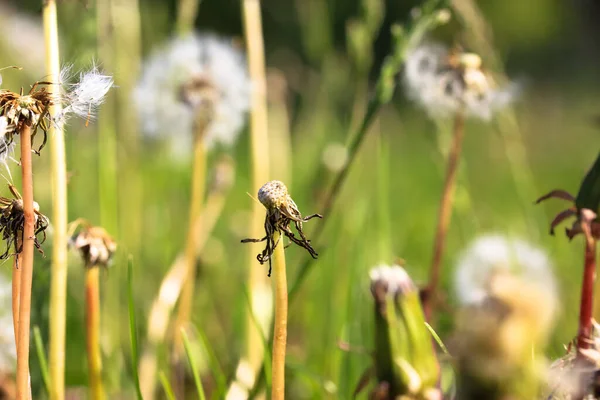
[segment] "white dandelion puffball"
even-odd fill
[[[250,96],[251,86],[243,53],[232,45],[230,40],[220,39],[215,36],[194,34],[186,37],[173,39],[162,49],[156,52],[144,63],[142,75],[134,91],[134,97],[143,131],[150,138],[173,138],[175,147],[190,150],[193,139],[193,127],[197,112],[192,105],[202,101],[198,98],[183,100],[182,89],[199,81],[203,82],[212,89],[213,95],[211,99],[212,108],[209,123],[204,134],[204,141],[208,148],[214,147],[217,143],[228,146],[234,143],[245,121],[245,115],[250,105]]]
[[[456,266],[454,280],[456,295],[461,303],[465,305],[481,303],[490,293],[495,278],[509,275],[519,278],[539,288],[553,303],[557,303],[557,286],[549,258],[544,251],[531,245],[523,240],[513,239],[500,235],[486,235],[478,238],[463,252]]]
[[[442,45],[431,43],[425,43],[411,49],[408,53],[404,67],[403,80],[410,98],[425,109],[432,118],[451,116],[462,108],[467,116],[478,118],[485,121],[490,120],[493,114],[510,103],[516,97],[518,90],[517,84],[510,84],[502,88],[497,87],[493,79],[481,69],[481,59],[474,53],[461,53],[455,54]]]

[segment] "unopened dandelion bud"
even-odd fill
[[[397,265],[390,266],[382,265],[371,270],[370,274],[371,282],[371,291],[375,300],[375,369],[379,384],[387,383],[387,388],[390,399],[400,396],[422,396],[435,387],[439,377],[439,368],[432,344],[430,334],[426,326],[423,312],[421,308],[418,289],[403,268]]]

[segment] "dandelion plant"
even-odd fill
[[[260,239],[243,239],[242,243],[253,243],[266,242],[265,248],[257,257],[260,264],[269,263],[268,276],[271,276],[271,262],[274,257],[275,271],[275,280],[274,284],[275,296],[275,310],[272,355],[272,387],[271,398],[277,400],[283,399],[285,394],[285,360],[287,337],[288,293],[287,286],[287,274],[283,244],[278,245],[283,235],[297,245],[307,250],[313,258],[317,258],[318,254],[313,248],[303,232],[302,223],[314,218],[323,218],[319,213],[303,217],[289,194],[286,185],[279,181],[269,181],[259,189],[258,196],[259,201],[267,210],[264,226],[265,236]],[[292,222],[295,226],[299,237],[296,236],[290,228]]]
[[[16,136],[20,138],[22,181],[22,226],[12,225],[13,229],[22,229],[22,244],[16,256],[19,260],[20,276],[18,313],[17,360],[17,396],[20,400],[28,395],[29,367],[29,353],[31,290],[33,275],[33,250],[36,243],[35,235],[36,231],[35,226],[39,219],[36,215],[33,198],[33,186],[32,153],[40,154],[46,143],[48,131],[53,124],[62,124],[71,114],[80,115],[84,114],[80,110],[86,109],[85,117],[90,118],[97,105],[101,103],[104,96],[112,85],[112,79],[101,74],[94,68],[93,70],[81,75],[81,82],[74,84],[65,84],[64,73],[50,81],[39,81],[34,83],[26,95],[22,90],[18,93],[5,89],[0,89],[0,117],[6,117],[7,125],[2,140],[4,144],[2,148],[3,152],[9,151]],[[59,85],[63,89],[57,93],[48,91],[49,85]],[[41,141],[35,148],[33,143],[38,131],[41,131]],[[59,104],[63,106],[63,110],[59,112],[52,112],[51,107]]]
[[[79,224],[83,228],[72,238],[72,246],[79,251],[84,262],[85,272],[85,303],[86,335],[90,396],[91,400],[104,400],[105,394],[102,379],[102,356],[100,346],[100,291],[99,272],[101,267],[106,268],[109,264],[116,249],[116,243],[112,238],[103,228],[94,226],[83,220],[76,220],[72,225],[72,229],[76,229]]]
[[[191,316],[196,276],[196,261],[200,238],[196,232],[195,225],[202,212],[205,198],[206,161],[207,151],[220,145],[231,146],[236,140],[245,119],[245,113],[249,104],[249,82],[242,53],[226,40],[210,35],[189,34],[172,40],[164,49],[153,54],[144,65],[143,72],[134,93],[143,132],[150,137],[170,139],[174,154],[185,154],[189,148],[193,148],[193,159],[189,219],[185,249],[185,272],[183,276],[183,288],[175,322],[177,332],[188,326]],[[184,350],[181,335],[176,335],[174,350],[174,363],[178,365],[183,363]]]
[[[410,97],[424,108],[433,117],[453,117],[453,132],[440,204],[431,262],[429,282],[424,293],[424,309],[428,320],[432,317],[440,279],[446,238],[451,218],[459,162],[461,157],[466,118],[470,116],[489,121],[494,112],[508,104],[513,99],[514,87],[498,87],[482,66],[482,60],[477,54],[465,52],[457,48],[449,50],[441,45],[425,43],[411,49],[408,53],[404,73],[404,78]]]

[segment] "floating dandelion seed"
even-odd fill
[[[67,83],[72,69],[71,65],[61,69],[61,74],[60,81],[65,91],[62,97],[62,101],[64,106],[60,114],[55,116],[55,120],[60,121],[66,120],[69,114],[73,113],[87,121],[94,118],[94,114],[97,109],[103,102],[107,93],[114,85],[114,81],[112,77],[101,73],[95,65],[91,70],[80,74],[79,82],[72,84]]]
[[[544,251],[531,245],[523,240],[513,239],[500,235],[487,235],[477,238],[464,252],[456,265],[454,281],[456,295],[462,304],[479,304],[492,294],[494,290],[495,280],[503,276],[511,276],[518,277],[529,282],[543,291],[548,297],[548,301],[554,309],[558,305],[557,286],[549,258]]]
[[[258,190],[258,199],[267,210],[264,227],[266,235],[260,239],[243,239],[241,243],[254,243],[267,241],[266,247],[257,257],[258,261],[262,264],[270,260],[275,248],[279,242],[280,238],[279,236],[275,242],[275,232],[282,233],[294,243],[301,247],[305,248],[313,258],[317,258],[318,254],[307,239],[302,228],[302,223],[314,218],[322,218],[321,214],[314,214],[303,217],[288,192],[287,188],[282,182],[274,180],[266,183]],[[289,227],[291,222],[293,222],[300,237],[296,237]],[[271,276],[271,267],[270,265],[268,275]]]
[[[211,35],[194,35],[171,40],[166,47],[152,55],[144,64],[142,76],[134,92],[134,98],[144,133],[152,138],[172,138],[176,150],[189,149],[193,140],[194,127],[200,117],[206,126],[204,133],[204,143],[209,149],[217,144],[233,145],[245,120],[245,114],[250,104],[250,83],[243,54],[228,41]]]
[[[80,223],[83,227],[71,240],[70,244],[79,251],[84,261],[86,268],[91,268],[100,266],[104,267],[108,267],[117,248],[117,245],[113,238],[108,234],[104,228],[90,225],[86,221],[80,220],[76,220],[73,224],[71,229],[75,229]]]
[[[404,68],[404,79],[408,92],[409,97],[425,108],[431,117],[445,117],[464,109],[466,115],[489,121],[494,112],[504,107],[513,100],[517,92],[517,86],[512,83],[501,89],[492,78],[482,67],[482,60],[478,55],[457,50],[449,50],[440,44],[426,43],[412,49],[408,54]]]
[[[22,251],[23,241],[23,230],[25,220],[22,197],[15,187],[9,184],[9,189],[15,198],[11,199],[0,196],[0,233],[7,244],[5,252],[0,256],[0,260],[3,260]],[[49,224],[48,218],[39,212],[39,203],[34,201],[33,207],[35,215],[34,232],[34,244],[40,253],[44,254],[41,245],[46,240],[46,235],[45,231]],[[37,236],[42,233],[42,239],[38,241]],[[14,248],[14,253],[9,253],[12,245]]]

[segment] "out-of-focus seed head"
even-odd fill
[[[499,235],[485,235],[477,238],[460,256],[454,271],[454,285],[456,296],[463,305],[481,304],[487,298],[494,295],[498,287],[494,283],[506,276],[512,276],[528,281],[533,286],[538,288],[544,295],[547,313],[544,317],[545,325],[549,324],[555,315],[559,305],[559,299],[557,285],[550,260],[545,251],[522,240]]]
[[[444,117],[452,115],[458,112],[463,112],[467,115],[485,120],[489,120],[495,112],[504,107],[513,100],[517,93],[517,85],[511,84],[500,88],[483,67],[483,63],[479,55],[457,50],[450,50],[439,44],[425,43],[410,50],[406,59],[404,70],[404,81],[408,91],[408,95],[425,109],[431,117]]]
[[[344,168],[348,161],[348,152],[347,147],[339,143],[334,142],[327,145],[324,150],[322,156],[322,161],[328,170],[335,173],[340,171]]]
[[[86,268],[100,267],[108,267],[112,259],[113,254],[117,249],[117,245],[113,238],[108,234],[104,228],[95,226],[84,226],[76,236],[72,240],[72,246],[79,251],[84,261]]]
[[[234,143],[245,121],[245,115],[249,107],[251,87],[243,54],[231,41],[210,35],[193,34],[188,36],[171,40],[164,48],[152,54],[144,64],[142,75],[134,91],[134,98],[143,132],[151,139],[170,139],[176,153],[188,153],[200,122],[203,129],[203,139],[206,146],[211,148],[218,144],[229,146]]]
[[[457,327],[450,345],[450,351],[456,359],[459,380],[457,385],[459,389],[458,398],[470,399],[483,398],[492,400],[536,398],[543,384],[543,373],[545,366],[543,351],[551,330],[551,321],[547,317],[553,313],[552,306],[544,289],[524,277],[516,275],[504,274],[496,276],[489,294],[482,302],[470,305],[462,309],[457,319]]]

